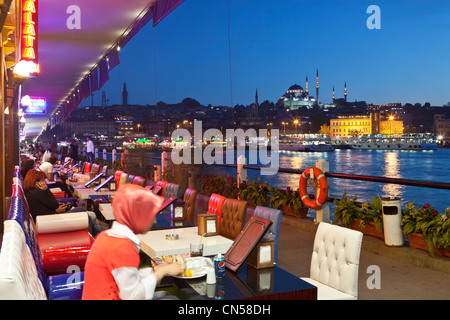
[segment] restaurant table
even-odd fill
[[[96,191],[92,188],[74,188],[74,195],[76,195],[80,198],[85,200],[90,199],[89,195],[114,195],[115,191],[111,191],[107,190],[103,191]]]
[[[158,230],[153,230],[141,235],[137,235],[141,242],[141,250],[149,256],[154,257],[168,255],[182,254],[190,252],[190,243],[199,243],[201,237],[198,233],[198,227],[189,227],[185,228],[168,229]],[[233,243],[233,241],[220,235],[203,237],[202,242],[204,247],[203,250],[203,255],[208,256],[215,255],[219,253],[226,253]],[[175,240],[166,240],[166,236],[171,234],[179,234],[179,239]]]
[[[164,212],[156,215],[156,223],[153,225],[152,230],[174,229],[178,228],[195,227],[195,225],[186,220],[173,220],[172,217],[173,214],[170,212]],[[100,202],[98,206],[99,211],[107,222],[111,224],[115,219],[114,212],[113,214],[112,206],[110,202]],[[99,197],[104,197],[102,196],[90,196],[92,200],[92,198]]]
[[[223,279],[216,278],[216,284],[206,284],[206,276],[194,279],[184,279],[171,276],[173,284],[177,287],[180,299],[185,300],[210,300],[214,299],[233,300],[237,299],[256,300],[317,300],[317,287],[284,270],[276,265],[269,268],[257,269],[244,263],[240,270],[236,273],[226,268],[226,273]]]
[[[115,219],[115,216],[114,216],[111,203],[100,203],[99,206],[99,210],[100,212],[103,216],[106,221],[111,224]]]

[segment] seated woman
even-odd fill
[[[27,200],[30,212],[30,213],[36,223],[36,217],[40,215],[44,215],[69,212],[87,212],[89,217],[89,226],[88,230],[94,237],[100,232],[106,229],[97,224],[95,212],[87,211],[83,208],[73,208],[69,210],[68,204],[60,204],[49,189],[45,181],[45,176],[44,172],[34,169],[28,171],[24,180],[24,184],[25,196]]]
[[[22,160],[21,165],[20,173],[21,173],[22,180],[26,178],[25,177],[28,171],[32,169],[34,169],[35,163],[36,162],[32,159],[29,158],[27,159]]]
[[[112,207],[116,219],[113,223],[112,228],[100,234],[95,241],[88,255],[85,267],[85,280],[82,299],[87,300],[99,299],[104,300],[139,300],[159,298],[167,299],[158,295],[155,291],[157,283],[164,277],[168,275],[176,276],[182,274],[185,270],[186,266],[177,262],[171,262],[163,263],[152,268],[139,269],[139,262],[140,240],[136,235],[144,233],[152,227],[164,199],[137,185],[125,184],[116,194],[112,202]]]

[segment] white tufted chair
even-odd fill
[[[358,275],[362,236],[361,232],[338,226],[327,223],[320,223],[315,236],[313,251],[310,270],[310,278],[300,278],[316,286],[318,291],[318,300],[352,300],[357,299],[358,293]]]

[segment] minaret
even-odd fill
[[[345,81],[344,93],[345,103],[347,103],[347,88],[346,83]]]
[[[333,85],[332,99],[334,105],[335,102],[335,89]]]
[[[255,101],[255,107],[257,115],[258,115],[259,108],[258,97],[258,93],[256,88]]]
[[[306,87],[306,92],[309,96],[308,82],[308,76],[306,76],[306,84],[305,89]]]
[[[318,69],[316,72],[316,103],[318,106],[319,102],[319,80]]]
[[[125,82],[124,85],[122,95],[122,105],[124,106],[128,106],[128,94],[126,84]]]

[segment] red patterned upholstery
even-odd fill
[[[133,181],[133,184],[136,184],[143,187],[145,186],[145,179],[139,176],[136,176]]]
[[[220,222],[223,204],[226,199],[227,198],[221,195],[213,193],[209,199],[208,208],[207,214],[213,214],[217,215],[218,226],[220,229]]]
[[[84,168],[83,173],[90,173],[91,168],[92,164],[88,162],[86,162]]]
[[[165,187],[168,182],[166,181],[159,180],[159,182],[158,180],[156,184],[157,188],[159,185],[162,189],[160,193],[162,195],[164,195],[164,191]]]
[[[42,254],[44,271],[48,275],[60,274],[67,273],[68,266],[77,266],[80,271],[84,270],[84,266],[89,252],[94,240],[88,231],[85,230],[81,231],[47,234],[37,234],[37,242]]]

